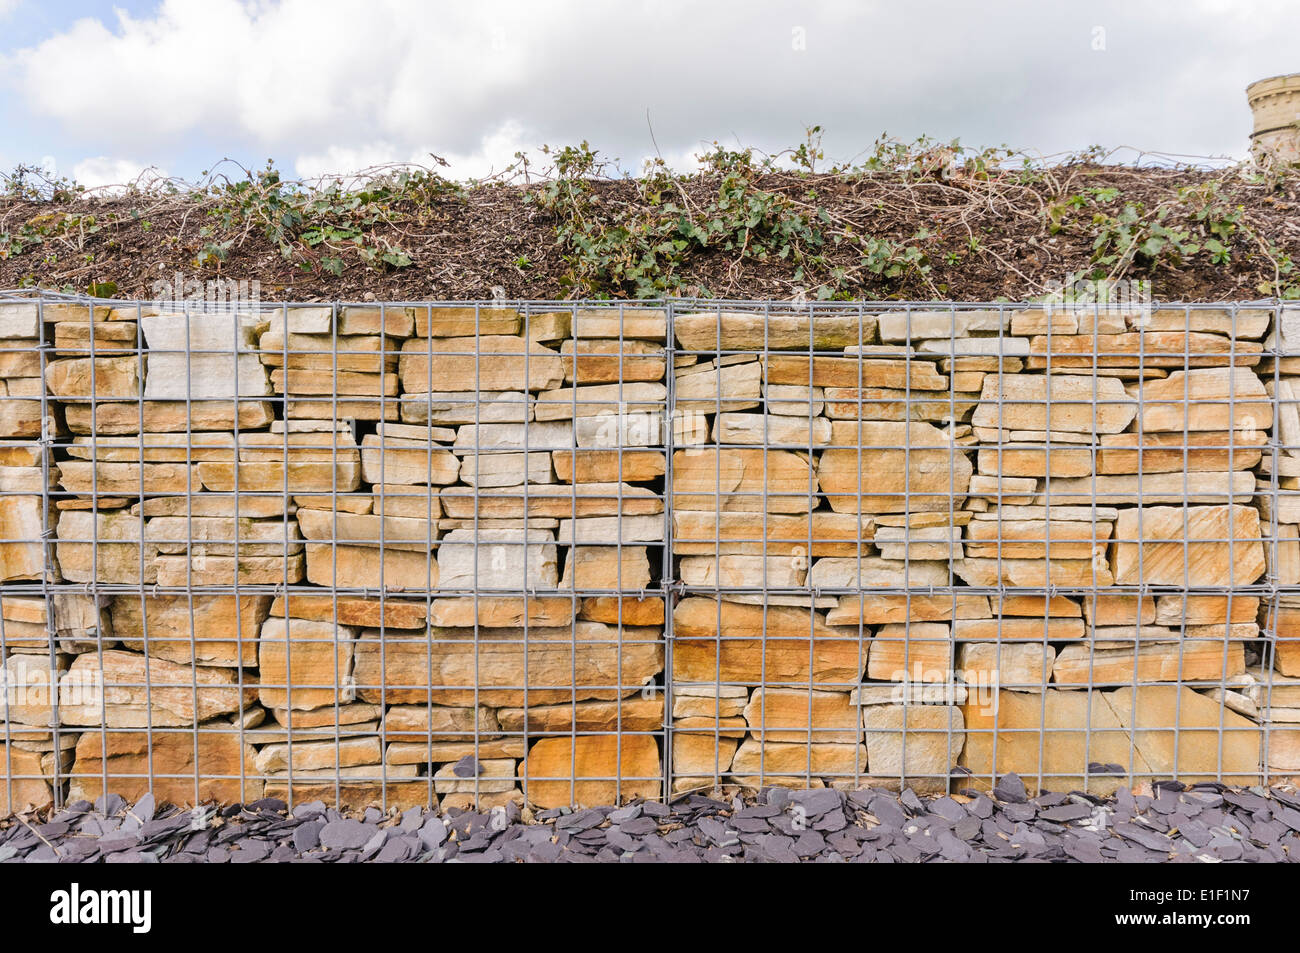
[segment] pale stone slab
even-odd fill
[[[523,327],[523,316],[515,308],[471,306],[446,306],[435,304],[428,307],[414,309],[415,322],[414,329],[415,336],[419,338],[472,336],[477,335],[517,335]]]
[[[1260,533],[1259,511],[1249,506],[1159,506],[1121,511],[1116,527],[1116,540],[1112,552],[1116,583],[1123,584],[1218,586],[1249,585],[1258,579],[1266,570]]]
[[[1114,378],[1077,375],[1021,375],[989,374],[984,381],[979,404],[972,419],[973,426],[1016,431],[1060,431],[1084,434],[1117,433],[1125,429],[1137,414],[1138,404],[1126,391],[1122,383]]]
[[[927,560],[888,560],[878,557],[850,558],[826,557],[815,560],[809,572],[808,585],[814,588],[838,589],[948,586],[951,582],[947,563]]]
[[[1027,356],[1030,352],[1030,340],[1026,338],[1006,336],[997,337],[936,339],[919,341],[916,348],[920,354],[938,354],[950,356],[991,355],[996,356]]]
[[[459,481],[476,488],[516,487],[526,483],[535,484],[555,483],[551,452],[545,451],[534,451],[528,453],[492,452],[480,454],[469,452],[459,452],[460,462]]]
[[[67,662],[47,655],[27,654],[11,654],[0,666],[5,691],[0,692],[0,722],[49,728],[56,724],[54,708],[57,681],[66,669]],[[87,697],[95,690],[90,686]]]
[[[297,513],[298,523],[303,537],[309,540],[362,543],[411,552],[428,552],[439,537],[437,526],[425,519],[369,514],[357,514],[327,510],[300,508]]]
[[[620,482],[636,483],[654,480],[665,473],[665,454],[658,450],[630,448],[623,450],[608,450],[588,449],[573,451],[556,451],[552,454],[556,473],[561,482],[604,484]]]
[[[867,751],[864,745],[827,743],[801,744],[766,742],[751,738],[742,742],[731,764],[731,778],[734,783],[750,787],[780,785],[804,788],[812,781],[821,782],[825,779],[853,780],[864,774],[868,760]]]
[[[561,352],[564,356],[566,381],[587,384],[650,381],[662,381],[666,374],[665,348],[647,341],[607,339],[568,339],[561,342]]]
[[[659,383],[626,381],[618,383],[559,388],[538,394],[535,406],[535,416],[537,421],[555,421],[617,413],[631,413],[661,410],[666,402],[667,388]]]
[[[74,402],[65,407],[68,429],[77,434],[136,434],[143,430],[147,432],[188,433],[194,431],[230,431],[236,428],[245,433],[266,427],[275,417],[269,401],[193,401],[146,401],[142,403],[134,400],[129,403],[82,404]]]
[[[45,370],[45,381],[50,393],[61,400],[82,402],[91,401],[138,401],[141,396],[145,359],[136,355],[110,357],[78,358],[50,361]]]
[[[401,397],[401,419],[410,424],[438,424],[449,425],[483,423],[523,423],[532,419],[532,405],[530,396],[522,391],[484,391],[473,392],[424,392],[404,393]]]
[[[1106,700],[1121,721],[1133,734],[1133,741],[1156,777],[1170,777],[1177,769],[1177,776],[1186,782],[1221,780],[1229,784],[1253,784],[1258,783],[1261,739],[1261,731],[1254,723],[1189,688],[1175,685],[1145,685],[1105,693]]]
[[[859,682],[864,662],[861,635],[856,626],[827,626],[822,613],[803,608],[772,606],[765,607],[687,596],[674,609],[673,679],[677,682],[732,682],[775,685],[782,683],[850,686]]]
[[[672,714],[674,718],[728,718],[742,715],[750,696],[750,690],[743,686],[721,685],[697,685],[683,683],[673,686],[673,705]]]
[[[978,469],[982,474],[999,475],[1006,477],[1043,477],[1062,478],[1087,476],[1093,472],[1093,454],[1090,448],[1054,447],[1049,449],[1041,445],[1003,445],[993,448],[981,448],[978,453]]]
[[[1073,644],[1061,649],[1054,667],[1053,679],[1057,684],[1131,685],[1135,683],[1217,681],[1246,672],[1244,646],[1240,643],[1202,642],[1189,640],[1183,643],[1160,643],[1140,645],[1135,652],[1131,646]]]
[[[667,324],[666,312],[660,309],[634,308],[621,305],[617,307],[594,309],[577,309],[572,316],[572,336],[578,338],[641,339],[666,342]]]
[[[361,485],[360,461],[348,459],[345,451],[338,451],[338,464],[325,461],[255,462],[242,462],[237,465],[217,462],[197,464],[200,480],[206,489],[219,492],[253,493],[286,492],[290,494],[313,493],[352,492]]]
[[[440,500],[448,516],[459,519],[473,519],[477,513],[479,519],[520,519],[524,516],[555,519],[626,515],[631,516],[661,513],[664,507],[663,499],[650,488],[624,483],[592,483],[565,485],[546,485],[517,488],[476,489],[465,487],[449,487],[442,492]]]
[[[759,588],[768,589],[797,588],[803,586],[807,573],[807,561],[804,557],[745,555],[720,555],[716,556],[688,556],[681,559],[679,573],[680,581],[689,586],[732,588]]]
[[[334,308],[330,306],[288,306],[272,312],[268,316],[268,330],[263,333],[286,332],[293,334],[329,334],[333,333],[334,317]]]
[[[875,527],[871,518],[853,514],[820,511],[795,515],[769,514],[759,520],[751,513],[691,511],[678,508],[672,514],[673,524],[674,552],[678,555],[711,555],[728,554],[826,556],[849,557],[871,553],[871,540]]]
[[[791,447],[812,449],[826,446],[831,442],[832,428],[830,420],[819,417],[808,419],[788,415],[747,413],[723,413],[716,416],[711,437],[717,444],[744,444]]]
[[[416,326],[416,314],[425,315],[425,310],[412,307],[386,305],[351,305],[340,308],[338,319],[338,335],[386,335],[399,338],[412,336]]]
[[[543,391],[561,386],[564,378],[563,360],[558,352],[537,343],[531,343],[520,337],[503,335],[484,335],[477,337],[454,337],[407,340],[403,345],[399,368],[403,391],[420,394],[432,390],[432,385],[439,385],[450,391]]]
[[[959,559],[964,556],[961,526],[942,525],[930,527],[902,527],[878,526],[873,540],[884,560],[945,560],[951,558]]]
[[[420,592],[438,588],[439,570],[437,562],[423,546],[420,551],[400,550],[396,548],[335,543],[307,543],[306,548],[305,575],[307,580],[315,585],[342,588],[388,589],[392,591],[409,591]]]
[[[569,737],[544,738],[532,746],[522,768],[525,788],[531,803],[544,808],[577,805],[617,804],[637,798],[656,799],[662,794],[662,774],[659,752],[654,736],[633,734],[617,735],[604,734]]]
[[[995,689],[1005,687],[1028,692],[1040,691],[1050,682],[1057,653],[1053,646],[1028,642],[967,642],[958,646],[957,667],[965,684]],[[954,636],[959,634],[954,627]]]
[[[984,788],[1010,771],[1019,774],[1030,792],[1080,790],[1105,795],[1130,782],[1128,775],[1089,773],[1089,765],[1120,764],[1127,770],[1132,763],[1137,776],[1149,776],[1151,769],[1141,751],[1133,751],[1128,732],[1102,693],[1050,690],[1039,693],[1000,690],[993,699],[972,699],[962,707],[967,734],[960,764],[972,771],[972,780]]]
[[[558,562],[554,535],[548,530],[526,530],[496,529],[492,530],[452,530],[440,543],[437,553],[440,586],[445,589],[514,589],[555,588],[558,583]]]
[[[1252,432],[1269,428],[1273,419],[1273,409],[1263,384],[1255,373],[1244,367],[1210,368],[1174,372],[1166,379],[1146,382],[1141,389],[1143,432],[1223,431],[1234,430]]]
[[[580,448],[636,448],[661,446],[665,441],[666,423],[665,414],[658,410],[650,411],[641,410],[624,413],[604,413],[589,417],[577,417],[573,423],[575,444]],[[690,412],[675,416],[672,422],[677,442],[685,444],[702,443],[699,434],[708,434],[702,415]]]
[[[961,338],[973,331],[996,334],[1004,332],[1011,319],[1012,312],[999,310],[954,310],[950,311],[894,311],[883,313],[878,316],[880,339],[888,343],[901,343],[931,339],[944,339]]]
[[[266,370],[257,356],[256,330],[260,322],[258,317],[234,314],[190,314],[149,314],[139,320],[149,352],[149,364],[143,397],[155,400],[220,400],[271,394]]]
[[[801,385],[773,384],[763,384],[762,393],[768,413],[776,415],[808,418],[821,415],[825,407],[824,388]]]
[[[424,602],[405,601],[393,598],[371,598],[346,596],[330,593],[315,594],[294,593],[287,596],[276,596],[270,607],[269,614],[281,617],[286,616],[286,605],[288,617],[318,621],[336,621],[344,625],[403,629],[422,629],[426,625],[427,608]]]
[[[73,582],[99,582],[132,584],[156,582],[156,546],[147,542],[141,545],[144,521],[123,511],[94,512],[68,510],[59,513],[56,529],[58,540],[55,549],[63,576]]]
[[[46,563],[46,547],[42,540],[44,533],[43,505],[40,496],[6,496],[0,496],[0,539],[4,540],[0,545],[0,582],[28,579],[37,580],[52,574]],[[85,524],[85,517],[79,517],[69,524],[69,531]],[[74,556],[74,574],[77,570],[75,563],[76,551],[72,551]]]
[[[147,522],[144,537],[155,545],[159,553],[170,554],[260,556],[276,556],[301,552],[302,548],[298,522],[291,520],[259,520],[243,518],[182,516],[154,517]]]
[[[0,303],[0,338],[8,339],[15,338],[40,338],[42,326],[38,302],[30,302]]]
[[[651,580],[650,567],[646,546],[573,546],[569,551],[565,563],[564,573],[559,585],[564,589],[601,590],[641,590],[649,586]]]
[[[362,700],[392,704],[511,707],[568,703],[590,699],[612,699],[638,693],[663,670],[664,652],[660,627],[616,627],[580,620],[570,626],[536,627],[511,629],[434,629],[429,636],[404,639],[387,632],[381,644],[377,631],[366,630],[357,645],[355,679]]]
[[[478,596],[438,598],[431,601],[428,622],[434,627],[472,627],[507,628],[529,626],[560,626],[569,624],[574,618],[575,608],[570,597],[503,597]]]
[[[1233,341],[1221,335],[1196,332],[1143,331],[1111,334],[1054,335],[1049,341],[1046,336],[1031,338],[1031,356],[1026,365],[1031,369],[1055,368],[1082,369],[1188,367],[1202,367],[1227,364],[1231,359],[1240,365],[1253,365],[1259,362],[1261,347],[1257,342],[1241,340]]]
[[[268,618],[272,598],[267,595],[195,595],[191,598],[183,595],[117,595],[111,601],[112,633],[121,639],[124,648],[175,662],[226,667],[255,667],[257,663],[257,641],[262,623]]]
[[[759,406],[762,382],[762,367],[756,358],[737,363],[733,355],[730,361],[725,358],[677,369],[675,373],[675,388],[676,408],[681,411],[697,411],[705,413],[745,410]]]
[[[803,513],[815,507],[813,474],[806,455],[790,451],[741,448],[678,450],[673,457],[673,478],[674,506],[686,510],[721,512],[776,513]]]
[[[281,585],[297,583],[303,581],[305,561],[302,553],[279,556],[248,556],[196,555],[191,558],[183,555],[159,555],[155,560],[158,586],[188,588],[192,586]]]
[[[562,450],[574,447],[574,425],[567,421],[539,421],[525,424],[493,424],[463,425],[458,428],[452,451],[459,455],[471,453],[539,451]]]
[[[918,360],[903,356],[899,359],[864,356],[860,357],[801,356],[776,354],[764,357],[764,379],[769,384],[784,384],[838,388],[889,388],[902,391],[948,391],[949,377],[938,373],[932,360]]]
[[[304,335],[290,334],[287,341],[278,331],[269,331],[261,337],[259,359],[266,366],[331,373],[335,371],[357,373],[377,374],[396,369],[401,342],[377,335],[355,335],[334,337],[330,335]]]
[[[232,461],[236,458],[234,434],[227,432],[196,432],[187,434],[169,433],[148,433],[126,436],[77,436],[67,450],[68,456],[79,461],[116,462],[145,463],[194,463],[202,461]]]
[[[531,705],[527,708],[501,708],[497,713],[503,731],[537,733],[566,732],[641,732],[662,730],[664,714],[664,694],[656,692],[647,697],[633,696],[617,701],[591,700],[568,705]],[[524,739],[516,739],[521,745]]]
[[[398,392],[399,381],[396,373],[368,373],[328,368],[300,368],[290,367],[271,370],[271,382],[275,393],[312,398],[317,408],[326,416],[348,416],[348,399],[358,397],[395,398]],[[375,414],[374,418],[393,419],[399,414],[397,400],[381,401],[374,402],[382,405],[383,413]],[[336,400],[341,404],[336,411],[333,406]]]
[[[197,732],[97,731],[83,732],[79,738],[67,796],[73,800],[94,800],[103,794],[104,777],[109,777],[109,790],[133,802],[149,792],[160,802],[188,806],[195,802],[197,785],[197,802],[238,803],[261,798],[264,784],[257,777],[253,747],[241,743],[237,732],[201,731]]]
[[[1035,499],[1036,503],[1069,504],[1097,503],[1106,504],[1162,504],[1247,502],[1255,495],[1256,479],[1251,471],[1198,471],[1112,475],[1058,479],[1053,479]]]
[[[761,688],[755,690],[743,712],[751,736],[769,742],[856,744],[860,737],[857,709],[847,691],[838,691]]]
[[[163,516],[186,517],[261,518],[284,517],[291,506],[290,500],[278,493],[254,494],[225,494],[197,492],[187,496],[177,496],[142,499],[131,506],[130,511],[132,516],[158,517]]]
[[[950,393],[938,391],[913,391],[884,387],[845,387],[829,386],[824,388],[827,416],[834,419],[888,421],[901,422],[907,420],[937,422],[962,421],[978,401],[978,393]]]
[[[663,542],[666,521],[660,515],[619,517],[596,517],[560,520],[556,535],[556,541],[563,545],[579,543],[614,545]]]
[[[111,650],[78,656],[59,680],[59,718],[61,724],[126,728],[189,726],[219,715],[240,710],[243,700],[236,676],[230,669],[179,664],[126,651]]]
[[[838,606],[827,613],[826,618],[830,626],[845,626],[870,625],[914,621],[947,621],[955,619],[985,619],[990,615],[988,596],[957,594],[946,595],[873,593],[868,595],[844,595],[839,597]]]
[[[927,423],[882,423],[862,421],[834,424],[832,438],[833,448],[823,452],[817,467],[818,484],[836,512],[861,513],[886,513],[946,510],[960,508],[970,483],[972,466],[968,457],[941,430]]]
[[[1154,600],[1154,609],[1149,620],[1159,625],[1179,626],[1184,625],[1201,625],[1217,623],[1247,623],[1256,620],[1260,604],[1260,597],[1238,594],[1226,595],[1159,595]]]
[[[953,705],[894,704],[879,704],[862,707],[862,717],[868,769],[873,777],[912,784],[929,780],[940,791],[946,789],[947,776],[958,760],[965,743],[965,724],[961,709]]]
[[[1103,558],[1114,525],[1109,522],[1081,522],[1058,520],[973,520],[965,530],[969,539],[964,552],[971,557],[1038,558],[1049,556],[1054,559],[1091,559],[1100,554]]]
[[[794,313],[754,313],[724,311],[674,315],[673,328],[679,346],[688,351],[769,350],[833,350],[872,341],[876,330],[876,316],[834,312]]]
[[[259,750],[255,760],[257,771],[264,775],[280,772],[329,769],[362,765],[379,765],[382,755],[380,739],[376,737],[354,737],[320,741],[296,741],[292,744],[269,744]]]
[[[1183,433],[1127,433],[1103,436],[1097,454],[1097,474],[1118,474],[1195,471],[1221,471],[1250,469],[1260,463],[1268,436],[1267,431],[1190,431]]]
[[[367,434],[362,438],[360,459],[362,479],[367,483],[408,485],[421,484],[444,485],[456,482],[461,462],[441,445],[430,440],[420,441],[385,434]]]
[[[1048,561],[1042,559],[982,558],[968,557],[956,563],[954,572],[969,586],[987,587],[1002,585],[1018,587],[1041,587],[1050,585],[1076,587],[1108,586],[1114,584],[1114,576],[1106,560],[1055,559]]]
[[[957,619],[952,625],[954,638],[960,641],[975,642],[998,642],[1002,643],[1022,641],[1042,643],[1046,641],[1061,641],[1082,639],[1086,633],[1085,624],[1082,619],[1075,617],[1049,616],[1027,616],[1019,617],[1006,614],[1000,616],[996,615],[991,618],[979,618]],[[1022,598],[1033,601],[1036,597],[1027,596]],[[1038,599],[1040,608],[1043,603]]]
[[[1129,324],[1147,331],[1179,331],[1208,332],[1243,339],[1258,339],[1265,335],[1273,316],[1272,309],[1242,308],[1164,308],[1132,316]]]
[[[307,710],[351,702],[355,699],[357,683],[352,680],[354,651],[358,629],[329,622],[270,617],[262,625],[259,647],[259,700],[268,708],[296,710]]]

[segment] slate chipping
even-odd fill
[[[727,800],[691,794],[670,804],[637,802],[618,807],[523,811],[517,806],[484,812],[450,810],[443,815],[414,808],[386,815],[374,809],[348,817],[318,801],[293,808],[274,798],[221,808],[179,809],[144,798],[132,805],[117,796],[76,802],[46,816],[16,815],[0,822],[0,863],[324,863],[777,862],[933,863],[1046,862],[1052,863],[1291,862],[1300,859],[1300,797],[1288,789],[1234,789],[1219,784],[1157,785],[1149,795],[1121,788],[1109,799],[1069,792],[1047,793],[1030,800],[1020,779],[1008,774],[988,793],[968,791],[931,799],[911,792],[765,789],[752,796]]]

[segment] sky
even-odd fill
[[[967,146],[1010,146],[1046,155],[1098,145],[1188,156],[1244,157],[1252,124],[1244,90],[1252,80],[1300,70],[1300,4],[1291,0],[960,0],[715,0],[705,3],[676,0],[309,0],[0,0],[0,169],[36,163],[95,187],[125,182],[147,170],[192,181],[225,157],[252,168],[272,159],[289,176],[316,177],[391,162],[430,163],[430,153],[447,159],[454,178],[480,177],[503,169],[519,152],[586,141],[633,172],[654,154],[684,170],[713,142],[776,152],[802,141],[806,127],[821,124],[828,161],[858,158],[880,136],[958,138]]]

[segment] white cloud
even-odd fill
[[[513,158],[516,152],[529,151],[532,145],[525,139],[518,122],[508,121],[482,137],[477,147],[467,152],[451,154],[432,145],[409,148],[385,140],[364,145],[333,145],[320,152],[301,154],[295,158],[294,170],[299,177],[310,179],[345,174],[383,165],[404,164],[426,167],[447,175],[446,171],[433,157],[445,159],[452,174],[459,178],[482,178],[501,171]]]
[[[135,160],[103,156],[85,158],[73,166],[72,176],[75,181],[89,188],[121,187],[134,183],[138,180],[143,184],[153,178],[166,178],[166,172],[144,163]]]
[[[649,109],[659,151],[680,168],[713,139],[774,151],[800,140],[805,125],[822,123],[829,158],[856,156],[884,130],[907,138],[924,133],[977,145],[1003,143],[1049,152],[1103,142],[1185,153],[1244,152],[1250,121],[1243,90],[1251,79],[1293,68],[1300,8],[1281,0],[1196,0],[1171,18],[1164,6],[1101,0],[1082,8],[1013,0],[988,8],[954,0],[918,5],[885,2],[754,0],[603,2],[596,0],[478,0],[470,4],[367,0],[164,0],[151,14],[136,17],[119,10],[111,23],[87,17],[0,64],[34,124],[80,143],[79,154],[134,155],[172,162],[178,148],[209,163],[222,155],[270,156],[306,175],[389,161],[426,162],[429,151],[450,159],[454,176],[480,175],[506,165],[520,148],[587,140],[634,170],[655,150],[645,118]],[[1105,51],[1091,49],[1096,26],[1106,29]]]

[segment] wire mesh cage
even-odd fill
[[[222,307],[11,295],[0,300],[0,574],[4,809],[149,790],[175,804],[277,798],[364,807],[604,804],[726,786],[907,786],[919,791],[981,789],[1012,770],[1036,789],[1105,791],[1164,776],[1252,783],[1300,770],[1300,520],[1300,417],[1292,387],[1300,314],[1275,302],[1137,307],[714,301],[351,303]]]

